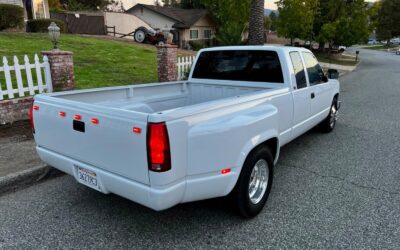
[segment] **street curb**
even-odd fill
[[[61,172],[47,165],[43,164],[26,170],[15,173],[13,173],[3,177],[0,177],[0,195],[4,194],[8,192],[23,188],[32,185],[50,177],[60,176]]]

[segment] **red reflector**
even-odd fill
[[[99,124],[99,120],[96,118],[92,118],[91,121],[93,124],[98,125]]]
[[[134,133],[136,133],[140,134],[142,131],[142,129],[138,127],[134,127],[133,130]]]
[[[37,110],[35,111],[39,110],[39,106],[35,105],[33,105],[33,110]]]
[[[82,116],[78,114],[76,114],[75,116],[74,114],[74,119],[79,121],[80,120],[82,119]]]
[[[171,163],[170,148],[167,128],[165,123],[149,123],[147,133],[147,150],[148,156],[149,170],[157,172],[163,172],[167,171],[171,169]]]
[[[231,168],[229,168],[221,170],[221,174],[227,174],[231,172]]]
[[[59,116],[64,117],[66,117],[66,112],[60,111],[59,114]]]
[[[30,107],[29,112],[30,121],[33,133],[35,133],[34,126],[33,111],[33,105],[34,107],[33,102]]]

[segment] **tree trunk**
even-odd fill
[[[262,45],[265,43],[264,34],[265,27],[264,26],[264,0],[252,0],[250,13],[249,22],[249,44],[252,45]]]
[[[319,51],[323,53],[324,51],[325,53],[325,43],[324,42],[320,42],[319,45]]]

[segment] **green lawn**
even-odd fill
[[[155,48],[140,46],[130,42],[115,41],[102,38],[94,38],[75,35],[62,34],[60,44],[60,49],[74,52],[75,77],[78,89],[124,85],[136,83],[156,82],[157,78],[156,55]],[[6,56],[11,64],[13,55],[18,55],[21,65],[23,62],[23,55],[28,55],[33,63],[33,55],[42,51],[51,49],[52,45],[47,34],[29,33],[0,33],[0,65],[2,65],[2,57]]]
[[[317,56],[318,61],[326,63],[336,64],[348,66],[353,66],[357,64],[358,62],[355,61],[355,57],[344,55],[337,54],[333,55],[330,55],[326,53],[315,53],[316,58]]]
[[[398,49],[399,47],[400,46],[392,45],[371,45],[373,46],[368,46],[362,47],[366,49],[377,50],[381,50],[394,49]]]

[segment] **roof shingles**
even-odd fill
[[[170,7],[166,7],[150,5],[141,4],[137,4],[127,11],[128,12],[135,9],[139,7],[142,7],[172,19],[176,21],[175,25],[174,23],[174,28],[189,28],[194,24],[200,19],[205,16],[208,15],[208,11],[204,9],[183,9]]]

